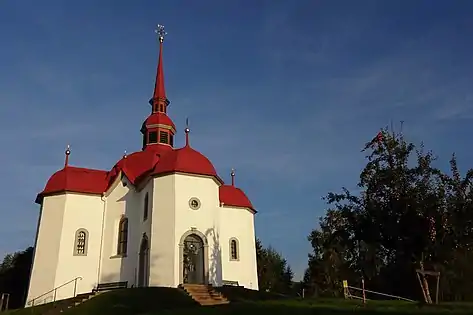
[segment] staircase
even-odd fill
[[[205,306],[212,305],[217,305],[228,304],[229,302],[223,295],[213,289],[212,285],[194,284],[183,284],[181,287],[189,296],[201,305]]]
[[[64,300],[56,301],[53,308],[49,309],[45,312],[44,311],[43,315],[54,315],[59,314],[65,311],[66,310],[79,305],[85,302],[98,295],[100,292],[93,293],[91,292],[92,293],[88,293],[78,294],[76,297]]]

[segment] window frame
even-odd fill
[[[148,219],[149,215],[149,196],[148,191],[145,195],[143,203],[143,222],[144,222]]]
[[[159,131],[159,143],[168,144],[169,144],[169,133],[166,131],[161,131],[163,130]]]
[[[81,228],[77,229],[74,236],[74,240],[73,255],[76,256],[87,256],[88,252],[88,250],[89,232],[84,228]],[[80,243],[81,241],[79,240],[80,234],[81,236],[83,232],[84,236],[84,240],[83,249],[79,250]]]
[[[158,131],[149,131],[148,134],[148,144],[154,144],[158,143],[159,138],[158,137]],[[157,138],[153,139],[154,140],[156,141],[152,141],[152,136],[152,135],[156,137]]]
[[[128,236],[129,221],[127,217],[123,216],[120,220],[119,222],[118,229],[118,233],[117,252],[117,256],[126,257],[127,254]]]
[[[233,237],[229,239],[229,255],[230,261],[239,261],[240,259],[239,246],[239,242],[237,238]],[[235,245],[233,246],[233,243]]]

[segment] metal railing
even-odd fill
[[[77,277],[47,292],[42,294],[42,295],[36,297],[28,302],[27,305],[34,306],[34,302],[43,297],[51,293],[53,293],[53,299],[52,303],[56,301],[56,298],[57,290],[73,282],[74,282],[74,286],[73,297],[77,296],[76,295],[77,287],[77,282],[78,280],[82,280],[82,277]]]

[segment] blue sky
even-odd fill
[[[470,138],[473,113],[473,42],[471,38],[473,1],[336,1],[278,1],[274,0],[210,1],[117,1],[3,0],[0,5],[0,161],[0,199],[0,256],[33,244],[39,206],[34,203],[35,195],[42,190],[49,176],[63,165],[65,145],[72,145],[71,163],[78,166],[108,169],[121,157],[125,148],[129,153],[140,149],[141,141],[139,128],[151,109],[147,103],[152,94],[157,58],[157,46],[154,29],[156,23],[164,24],[169,34],[165,42],[164,56],[167,94],[171,104],[169,112],[179,131],[177,146],[182,145],[185,116],[190,118],[192,145],[211,159],[223,178],[229,179],[229,169],[236,167],[236,183],[245,190],[259,211],[256,219],[257,234],[266,245],[271,244],[286,256],[299,277],[305,268],[310,247],[306,238],[326,209],[321,196],[342,186],[354,187],[364,161],[360,148],[382,127],[403,120],[406,137],[415,142],[423,141],[440,156],[440,166],[446,166],[451,153],[456,152],[463,170],[470,166],[473,155]]]

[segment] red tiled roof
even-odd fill
[[[173,122],[169,117],[169,116],[161,112],[156,112],[149,115],[149,116],[145,121],[142,126],[159,125],[163,125],[170,126],[175,130],[176,128]]]
[[[222,182],[217,173],[213,165],[208,158],[199,152],[186,145],[185,147],[171,151],[163,155],[160,161],[156,166],[151,174],[154,175],[176,172],[178,172],[210,176],[214,177],[220,182]]]
[[[124,173],[129,180],[134,184],[139,176],[146,172],[151,170],[156,164],[159,160],[159,153],[153,150],[145,150],[133,153],[119,160],[109,173],[107,177],[109,186],[110,186],[120,172],[120,171]]]
[[[107,187],[107,171],[67,166],[52,175],[48,181],[44,189],[37,197],[37,203],[41,200],[44,195],[54,194],[66,191],[82,193],[99,194],[103,193]]]
[[[122,171],[130,181],[135,185],[148,176],[178,172],[192,174],[209,176],[213,177],[218,181],[223,184],[214,167],[210,160],[202,154],[188,146],[175,150],[168,146],[156,145],[156,149],[149,149],[133,153],[118,161],[110,171],[99,170],[67,166],[53,174],[47,183],[43,191],[37,195],[36,202],[41,203],[43,197],[49,195],[64,192],[70,192],[94,194],[100,195],[104,193],[112,184]],[[219,187],[219,197],[221,202],[228,206],[242,207],[254,210],[254,208],[250,201],[242,190],[230,185],[223,185]]]
[[[227,206],[242,207],[251,209],[255,211],[254,207],[248,198],[242,190],[236,187],[229,185],[223,185],[219,187],[219,194],[220,202]]]

